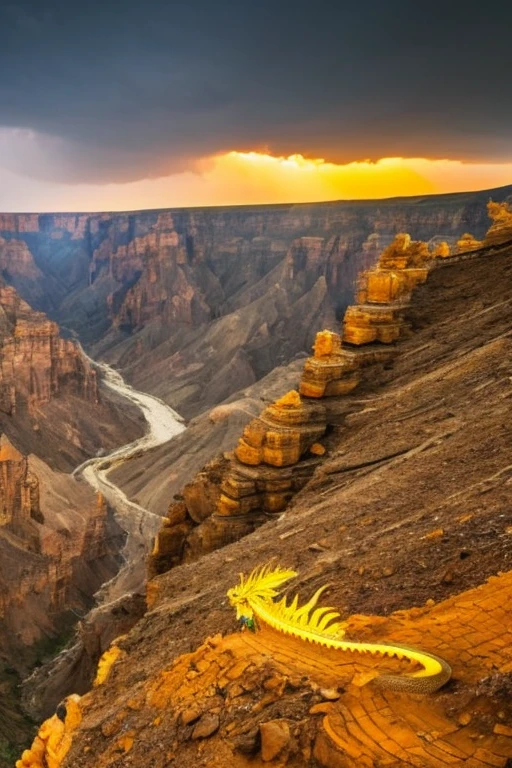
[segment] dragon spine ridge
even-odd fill
[[[285,596],[277,599],[284,583],[298,574],[293,571],[267,565],[254,569],[247,577],[240,573],[240,583],[226,593],[231,603],[236,609],[238,619],[252,620],[255,616],[269,626],[278,631],[324,647],[359,653],[404,658],[422,665],[422,670],[402,675],[382,674],[373,681],[378,685],[399,691],[415,693],[433,693],[448,681],[451,675],[451,668],[444,660],[428,652],[396,644],[351,642],[343,639],[344,631],[342,622],[338,621],[340,614],[331,607],[316,607],[319,598],[327,587],[323,586],[302,606],[298,606],[298,594],[288,606]]]

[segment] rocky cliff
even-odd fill
[[[58,325],[41,312],[35,312],[18,294],[14,288],[0,283],[0,410],[7,414],[14,414],[22,407],[33,413],[41,405],[68,389],[86,401],[96,402],[98,398],[96,374],[80,351],[76,343],[61,337]]]
[[[0,762],[5,741],[23,737],[27,724],[18,713],[17,675],[24,674],[66,636],[76,619],[92,606],[94,592],[118,569],[123,533],[112,520],[111,512],[101,497],[97,497],[87,485],[77,482],[69,473],[86,458],[128,440],[142,431],[138,418],[104,394],[100,399],[95,372],[75,341],[63,338],[56,324],[41,312],[32,310],[13,287],[0,283],[0,682],[4,703],[0,731]]]
[[[120,365],[135,384],[164,398],[187,418],[222,400],[310,348],[316,328],[332,325],[352,300],[357,273],[371,265],[397,232],[409,231],[414,239],[429,240],[439,238],[452,245],[468,229],[479,239],[487,228],[485,206],[490,196],[501,202],[512,193],[509,187],[490,192],[377,201],[206,209],[180,209],[119,214],[4,215],[0,217],[0,261],[5,279],[33,306],[49,313],[51,318],[72,329],[99,354]]]

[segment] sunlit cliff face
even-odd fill
[[[0,211],[73,211],[128,210],[148,208],[306,202],[314,202],[345,199],[368,199],[476,190],[496,187],[512,183],[512,163],[470,163],[457,160],[395,157],[338,164],[297,154],[286,157],[273,155],[264,151],[230,151],[196,161],[194,169],[186,172],[122,183],[89,184],[53,182],[39,178],[30,178],[14,171],[3,169],[0,157]]]

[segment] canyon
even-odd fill
[[[415,240],[447,241],[451,246],[467,230],[480,239],[488,227],[486,207],[489,198],[501,203],[512,191],[509,187],[484,192],[374,201],[197,209],[180,209],[111,214],[0,214],[0,263],[4,277],[34,309],[44,311],[62,327],[74,330],[93,356],[117,365],[131,384],[161,398],[188,420],[254,382],[311,347],[316,330],[339,320],[353,297],[354,283],[360,271],[370,266],[398,232],[409,232]]]
[[[193,649],[202,638],[199,618],[210,613],[208,634],[231,627],[220,591],[235,572],[272,555],[309,563],[301,582],[311,587],[325,574],[338,571],[350,539],[357,540],[357,549],[350,552],[350,585],[332,593],[344,610],[386,614],[473,588],[507,562],[506,538],[488,550],[477,543],[486,521],[474,512],[465,530],[472,568],[448,565],[444,575],[422,566],[428,548],[442,542],[448,560],[455,558],[456,536],[446,535],[448,517],[458,501],[439,514],[440,497],[453,495],[461,474],[454,471],[452,487],[440,467],[461,461],[467,475],[486,470],[485,456],[466,453],[487,402],[489,439],[495,447],[489,460],[499,463],[507,435],[499,433],[501,385],[486,381],[483,371],[487,364],[506,375],[506,286],[510,274],[508,253],[499,234],[482,250],[489,193],[391,201],[120,214],[0,216],[4,316],[2,384],[3,534],[7,546],[27,553],[41,546],[40,526],[51,524],[53,511],[63,523],[62,501],[80,497],[64,516],[68,530],[75,516],[88,521],[94,532],[75,536],[76,548],[66,554],[59,543],[41,553],[59,566],[61,603],[49,598],[56,624],[44,628],[50,637],[64,622],[58,606],[81,613],[92,605],[92,593],[117,570],[124,537],[111,509],[116,501],[94,493],[70,474],[81,463],[140,436],[142,418],[97,380],[94,367],[75,340],[78,336],[89,352],[119,367],[133,385],[160,398],[188,418],[188,429],[163,446],[134,444],[129,462],[93,459],[103,480],[121,487],[131,507],[166,517],[151,564],[147,598],[149,611],[119,647],[127,669],[141,660],[143,627],[158,640],[148,664],[154,669],[164,664],[157,614],[173,625],[172,655]],[[414,246],[394,238],[403,229],[427,240],[426,250],[439,256],[425,287],[415,289],[413,304],[405,301],[399,317],[382,308],[377,327],[364,302],[379,301],[384,282],[371,272],[380,254]],[[426,513],[417,515],[426,540],[408,563],[389,553],[399,540],[404,548],[401,499],[406,503],[406,480],[409,469],[441,520],[437,528],[429,527]],[[316,336],[321,328],[338,328],[345,315],[343,334],[353,344],[370,343],[369,368],[357,377],[347,355],[342,363],[336,333]],[[76,579],[68,565],[84,548],[106,568],[86,577],[88,596],[75,603],[71,597]],[[231,523],[213,547],[204,536],[214,506]],[[473,396],[475,415],[470,418],[464,392],[482,365],[482,396]],[[372,531],[382,511],[390,532],[389,546],[384,532],[378,555],[372,552]],[[413,451],[404,466],[397,460],[396,486],[387,500],[378,473],[393,485],[393,457]],[[395,327],[405,334],[398,357],[383,354],[378,344],[396,342]],[[487,511],[499,500],[506,472],[486,490]],[[451,256],[466,231],[473,232],[468,259]],[[53,589],[48,573],[39,571],[16,598],[20,607],[34,580]],[[111,628],[123,634],[145,610],[142,605]],[[114,635],[107,633],[91,652],[87,675]],[[27,624],[21,645],[30,647],[41,627],[30,637],[30,611],[20,612]],[[314,336],[316,353],[307,360],[299,394],[282,395],[297,386]],[[85,750],[78,739],[72,765],[88,765]],[[421,268],[410,262],[407,291],[412,291]],[[412,437],[419,429],[427,444],[416,457]],[[7,592],[14,594],[21,580],[21,557]],[[141,557],[136,578],[125,583],[126,590],[140,590]],[[508,199],[512,188],[491,191],[495,201]],[[472,361],[468,371],[455,361],[466,350]],[[241,518],[254,509],[257,532]],[[295,473],[288,470],[305,451],[311,451]],[[434,450],[433,466],[416,464]],[[473,356],[475,341],[483,348],[481,361]],[[337,536],[338,506],[346,510]],[[455,374],[440,372],[451,358]],[[370,276],[356,287],[356,276],[363,271]],[[494,270],[494,284],[485,264],[486,254]],[[402,289],[385,277],[388,292]],[[357,293],[359,308],[345,311]],[[13,654],[11,626],[6,659]],[[390,259],[385,272],[402,268]],[[435,473],[444,481],[432,492]],[[374,460],[384,442],[387,456]],[[213,571],[223,576],[211,587]],[[108,547],[101,553],[91,541]],[[39,490],[48,488],[44,504]]]
[[[0,286],[0,603],[0,681],[3,701],[0,734],[0,745],[25,738],[27,724],[19,708],[18,680],[70,634],[77,619],[93,605],[95,591],[118,571],[124,531],[113,519],[112,510],[102,496],[83,483],[79,483],[69,474],[84,458],[108,449],[143,431],[138,413],[121,405],[121,401],[99,392],[96,372],[75,341],[61,336],[57,324],[41,312],[32,310],[13,287],[1,281]]]
[[[81,699],[69,694],[16,765],[39,767],[41,755],[53,766],[174,765],[178,766],[271,765],[336,767],[388,765],[506,767],[512,756],[510,627],[507,620],[511,606],[510,424],[512,228],[491,243],[476,243],[471,251],[430,257],[426,275],[414,262],[425,246],[401,235],[381,254],[378,264],[361,276],[357,304],[347,310],[342,334],[321,330],[297,388],[310,394],[288,393],[247,425],[236,449],[224,460],[283,472],[305,460],[308,446],[321,461],[282,512],[241,537],[189,562],[169,562],[167,570],[148,581],[145,614],[128,633],[116,639],[100,661],[95,687]],[[269,626],[239,632],[227,595],[243,574],[272,559],[297,572],[293,590],[310,595],[326,584],[328,603],[342,611],[344,631],[358,642],[405,643],[442,656],[452,669],[452,680],[439,691],[425,695],[383,689],[373,682],[382,669],[393,676],[408,673],[403,659],[367,660],[281,635]],[[355,371],[366,372],[353,387],[353,372],[342,364],[345,355],[361,357]],[[317,403],[310,436],[298,425],[309,423],[305,396]],[[330,429],[319,435],[319,406],[323,406]],[[197,509],[198,494],[182,493],[188,510]],[[386,346],[373,340],[374,333],[386,335]],[[222,511],[222,496],[234,482],[222,486],[218,510]]]

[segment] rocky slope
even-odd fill
[[[452,243],[467,229],[479,239],[487,228],[485,206],[490,195],[499,202],[511,194],[510,186],[489,192],[378,201],[158,211],[117,214],[0,215],[0,261],[4,276],[33,307],[43,310],[62,325],[74,329],[93,351],[120,365],[137,387],[161,396],[188,419],[257,380],[311,346],[316,328],[332,325],[353,298],[353,284],[358,273],[370,265],[398,231],[409,231],[413,237],[428,240],[437,237]]]
[[[60,756],[55,765],[92,766],[145,765],[283,765],[298,766],[407,765],[436,766],[463,761],[475,767],[504,766],[512,759],[510,638],[503,623],[510,610],[511,507],[510,448],[512,247],[500,239],[493,247],[438,261],[427,280],[399,310],[400,338],[395,354],[361,380],[356,390],[328,398],[331,428],[322,438],[323,458],[312,477],[283,513],[237,542],[167,572],[149,582],[147,615],[106,656],[100,686],[76,705],[72,700],[43,730],[33,749],[44,751],[50,743]],[[426,698],[376,690],[367,680],[368,666],[306,646],[270,630],[218,638],[215,633],[233,631],[236,619],[224,595],[239,575],[272,558],[300,573],[295,585],[304,596],[328,582],[328,602],[348,616],[348,631],[358,639],[403,641],[442,655],[454,669],[453,680],[443,691]],[[375,312],[361,305],[344,331],[357,335],[375,326]],[[392,311],[378,312],[380,333],[399,322]],[[256,442],[256,425],[243,433],[248,447],[270,446],[268,439]],[[363,301],[376,301],[376,287],[365,282]],[[287,463],[284,447],[296,444],[300,436],[275,443]],[[288,434],[265,417],[274,432]],[[281,407],[297,408],[290,399]]]

